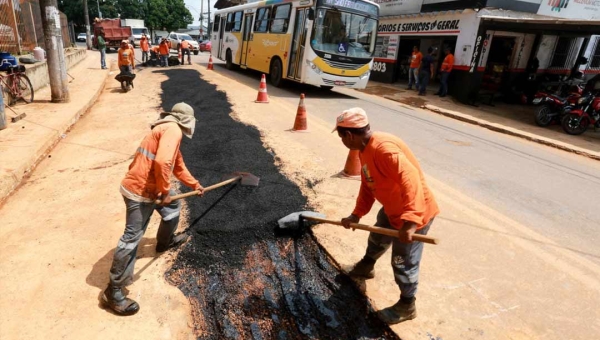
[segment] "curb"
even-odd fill
[[[18,169],[14,169],[4,178],[9,179],[2,182],[2,186],[6,185],[7,189],[0,193],[0,205],[4,203],[25,181],[29,177],[40,162],[45,159],[62,138],[61,136],[69,131],[76,123],[95,103],[104,89],[107,80],[111,70],[109,68],[106,73],[101,85],[88,102],[75,112],[75,114],[48,138],[28,160]]]
[[[513,136],[569,152],[590,158],[596,160],[600,160],[600,154],[586,149],[580,148],[571,144],[561,142],[505,126],[500,124],[492,123],[484,120],[478,119],[472,116],[453,111],[443,109],[433,105],[427,104],[421,107],[421,108],[461,121],[486,128],[493,131]]]

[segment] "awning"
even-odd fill
[[[562,25],[569,30],[573,30],[574,26],[580,26],[575,29],[578,31],[589,31],[597,33],[600,32],[600,21],[588,19],[567,19],[541,15],[530,13],[499,9],[484,8],[478,11],[477,16],[487,22],[500,22],[518,24],[552,25],[553,26]]]

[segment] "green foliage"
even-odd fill
[[[145,20],[146,26],[150,29],[164,29],[168,31],[184,28],[193,22],[193,16],[186,7],[183,0],[88,0],[88,7],[90,22],[92,25],[94,18],[99,17],[98,4],[104,18],[141,19]],[[73,21],[78,28],[83,28],[85,24],[83,13],[83,0],[58,0],[60,10],[65,13],[69,21]]]

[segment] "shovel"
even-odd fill
[[[246,172],[235,172],[235,173],[225,176],[228,179],[219,183],[212,185],[208,187],[204,188],[204,193],[227,185],[235,182],[240,181],[241,186],[252,186],[257,187],[259,184],[260,178]],[[197,196],[200,191],[196,190],[190,192],[172,196],[171,197],[172,200],[176,200],[192,196]],[[161,204],[162,200],[158,199],[155,202],[155,204]]]
[[[336,225],[343,226],[340,221],[329,220],[325,219],[325,215],[319,213],[308,211],[301,212],[296,212],[288,215],[278,220],[279,229],[299,229],[301,232],[305,227],[305,221],[309,221],[321,223],[326,223]],[[354,229],[358,229],[398,238],[401,231],[362,224],[350,223],[350,227]],[[432,244],[438,244],[438,239],[433,237],[414,233],[412,236],[413,241],[417,241]]]

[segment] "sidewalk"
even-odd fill
[[[87,57],[67,72],[71,76],[69,85],[70,103],[51,104],[50,86],[43,87],[35,92],[33,104],[25,104],[20,101],[17,105],[5,109],[8,123],[8,127],[0,132],[0,151],[2,155],[0,169],[0,202],[4,201],[20,184],[31,172],[43,158],[52,156],[48,152],[70,129],[73,125],[93,104],[100,94],[109,71],[100,69],[100,55],[95,51],[87,51]],[[14,123],[10,123],[10,118],[23,113],[26,113],[26,117]],[[107,60],[109,64],[116,56],[107,54]]]
[[[496,100],[493,107],[479,102],[479,107],[465,105],[450,97],[441,98],[433,94],[436,88],[431,88],[427,96],[418,96],[416,91],[406,90],[406,83],[387,84],[370,81],[368,87],[364,90],[359,91],[382,97],[414,107],[426,109],[449,117],[480,126],[496,131],[585,156],[593,159],[600,160],[600,131],[596,132],[591,128],[582,135],[574,136],[566,134],[559,125],[554,125],[547,128],[538,127],[534,122],[534,114],[535,106],[530,106],[507,104]]]

